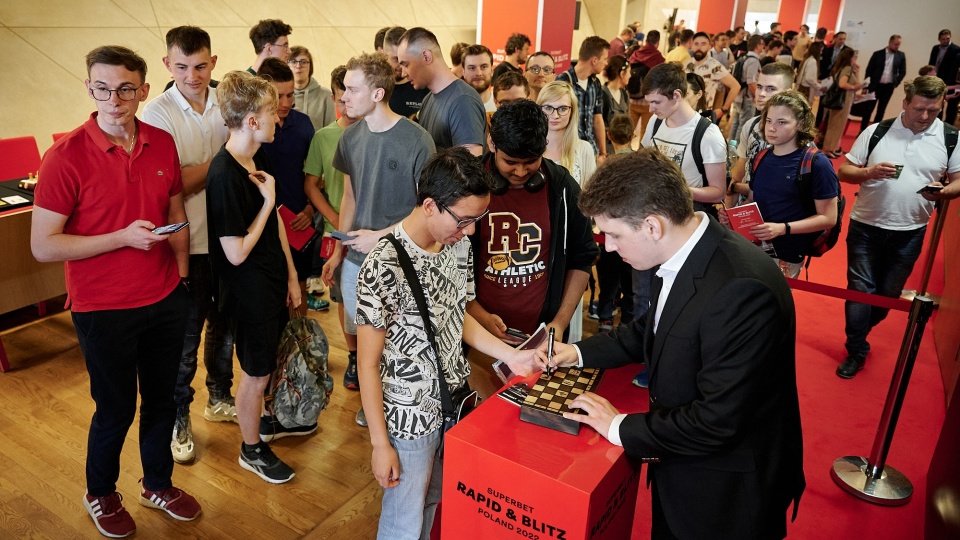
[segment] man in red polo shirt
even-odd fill
[[[164,511],[180,521],[192,520],[202,512],[195,498],[172,486],[173,459],[168,447],[176,412],[173,398],[184,334],[188,283],[180,277],[188,275],[189,229],[167,235],[151,232],[157,227],[186,221],[177,149],[170,135],[135,119],[139,103],[147,99],[146,64],[136,53],[123,47],[109,46],[95,49],[87,55],[87,91],[98,107],[87,122],[60,140],[47,152],[41,165],[32,222],[31,243],[34,256],[41,262],[64,261],[68,294],[73,320],[90,378],[90,391],[96,405],[89,432],[86,465],[87,492],[82,501],[102,535],[122,538],[135,532],[135,523],[123,507],[116,489],[123,443],[137,411],[138,378],[141,401],[139,437],[143,474],[139,504]]]

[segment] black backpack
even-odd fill
[[[838,241],[842,229],[843,215],[847,204],[838,179],[837,186],[838,193],[837,204],[837,221],[832,227],[821,232],[806,250],[805,254],[807,258],[806,266],[809,267],[810,257],[819,257],[834,247]],[[816,204],[813,194],[812,163],[818,151],[816,145],[810,144],[805,148],[798,170],[797,178],[802,203],[806,212],[816,215]],[[756,182],[756,172],[762,159],[773,149],[769,147],[761,150],[755,157],[751,167],[751,180]]]
[[[642,80],[651,69],[645,64],[641,62],[635,62],[630,64],[630,77],[627,85],[627,89],[630,99],[641,99],[645,96],[642,95]]]
[[[869,162],[869,157],[883,136],[887,133],[894,122],[896,118],[892,118],[879,122],[868,143],[868,151],[864,161],[864,165]],[[943,135],[946,148],[948,167],[950,158],[958,143],[958,129],[944,122],[943,125]],[[947,175],[946,168],[944,174]]]
[[[708,129],[713,123],[710,118],[700,115],[698,123],[695,129],[691,145],[692,157],[702,180],[704,186],[708,185],[706,177],[702,154],[702,141],[705,134]],[[717,219],[718,217],[718,211],[714,205],[705,203],[694,201],[694,210],[703,211]],[[658,117],[654,121],[651,134],[651,142],[664,121]]]
[[[759,62],[759,59],[756,59],[756,57],[751,57],[747,55],[743,55],[737,59],[734,68],[733,75],[736,81],[740,84],[742,88],[746,88],[747,83],[744,79],[744,69],[746,62],[753,58]]]

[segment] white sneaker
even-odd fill
[[[204,419],[211,422],[231,422],[238,423],[234,397],[230,397],[225,399],[214,402],[209,399],[204,411]]]
[[[172,455],[175,462],[180,463],[188,463],[194,460],[195,456],[195,450],[189,414],[177,418],[172,435],[171,446]]]
[[[320,277],[309,277],[306,281],[306,289],[308,293],[312,294],[321,295],[325,293],[327,288]]]

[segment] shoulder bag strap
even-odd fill
[[[384,237],[392,243],[397,253],[399,265],[403,271],[423,320],[424,328],[433,351],[438,370],[441,380],[439,384],[442,410],[445,417],[453,415],[453,406],[435,335],[422,285],[417,275],[412,262],[407,252],[395,235],[391,233]]]

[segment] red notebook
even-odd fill
[[[296,219],[296,215],[286,207],[282,205],[279,208],[279,214],[285,230],[290,247],[298,251],[301,251],[312,243],[315,238],[319,236],[319,232],[314,227],[310,226],[303,230],[299,231],[292,230],[289,224]]]
[[[764,223],[762,216],[756,203],[747,204],[727,209],[726,211],[732,229],[739,233],[752,242],[760,242],[757,238],[749,232],[750,228]]]

